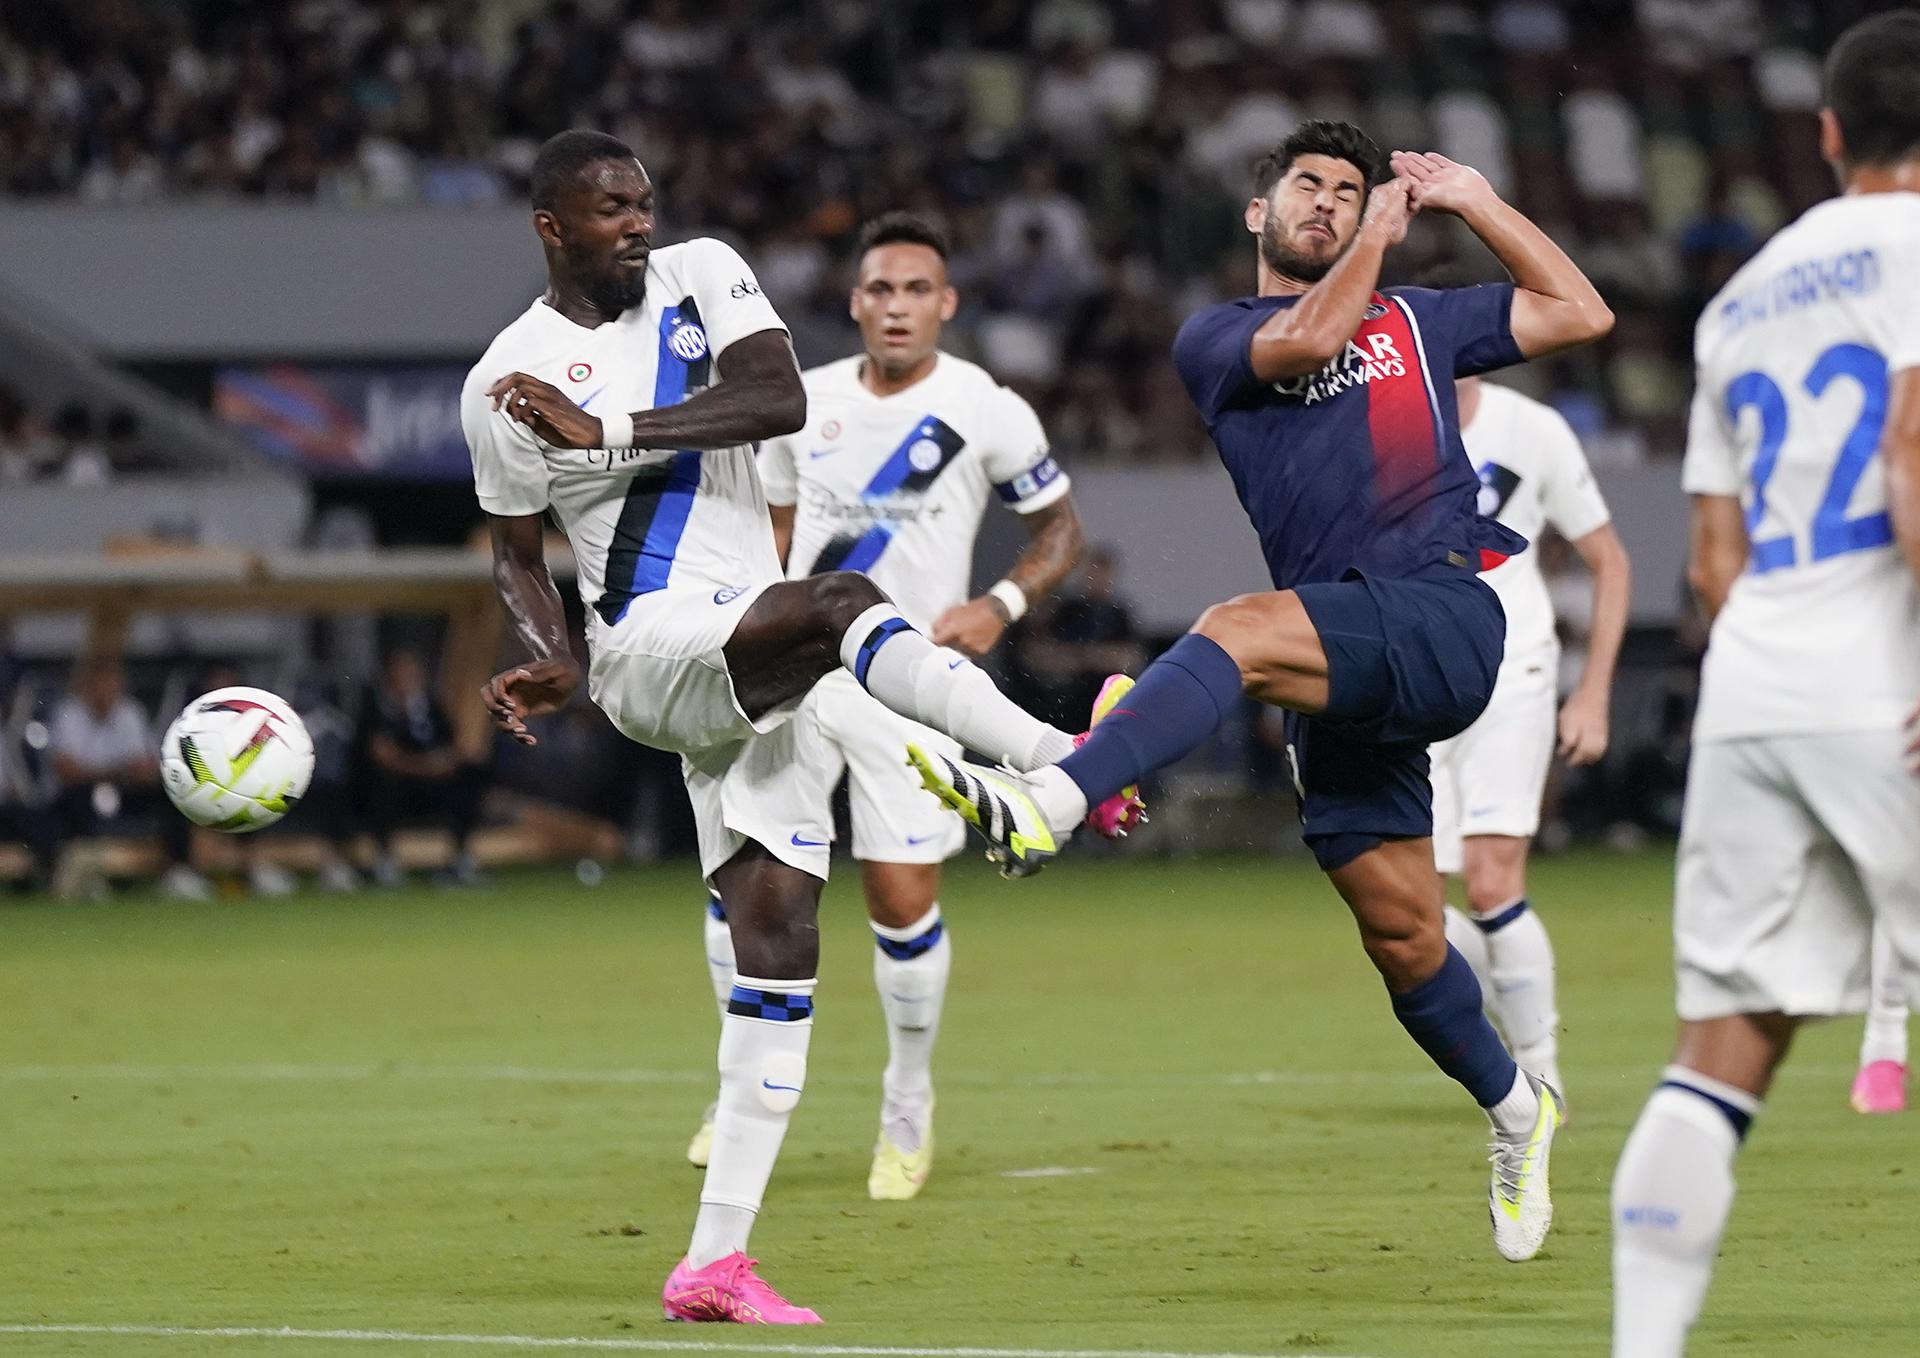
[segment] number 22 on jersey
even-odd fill
[[[1809,563],[1889,544],[1893,539],[1890,515],[1883,509],[1848,518],[1853,492],[1876,454],[1884,424],[1888,393],[1888,370],[1884,358],[1868,345],[1837,343],[1820,354],[1803,377],[1801,386],[1813,399],[1821,399],[1836,380],[1845,379],[1857,385],[1863,398],[1859,415],[1837,452],[1831,473],[1812,519],[1806,558]],[[1727,418],[1736,424],[1744,410],[1755,409],[1759,419],[1759,446],[1749,474],[1754,492],[1744,514],[1750,542],[1750,569],[1757,574],[1801,564],[1800,546],[1791,535],[1758,536],[1767,516],[1767,490],[1790,430],[1786,395],[1770,375],[1753,369],[1732,379],[1725,392]]]

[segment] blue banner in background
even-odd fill
[[[467,480],[472,472],[459,418],[459,397],[467,369],[451,364],[321,364],[223,366],[214,373],[213,400],[215,415],[272,458],[317,479],[384,478],[415,480]]]

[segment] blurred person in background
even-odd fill
[[[53,808],[64,841],[93,836],[129,834],[135,821],[156,819],[167,865],[159,883],[164,895],[205,900],[213,894],[209,881],[189,865],[191,824],[171,808],[160,786],[157,742],[149,722],[127,690],[124,672],[116,659],[95,656],[82,660],[76,668],[72,692],[60,702],[50,727],[49,746],[56,786]]]
[[[372,876],[380,887],[397,887],[405,879],[391,848],[393,830],[405,822],[423,819],[440,820],[452,836],[455,851],[449,867],[435,877],[442,884],[477,885],[482,879],[470,847],[487,781],[485,767],[465,760],[457,748],[453,726],[431,689],[428,667],[417,652],[401,648],[388,654],[378,686],[366,710],[363,735],[367,826],[378,848]]]
[[[51,882],[58,845],[58,828],[49,810],[34,803],[28,781],[12,761],[6,742],[0,740],[0,842],[18,844],[27,850],[31,858],[30,875],[15,882],[17,891],[43,891]]]
[[[63,484],[76,487],[99,487],[112,480],[112,469],[107,452],[96,436],[90,411],[78,404],[69,404],[59,411],[54,421],[49,476]]]

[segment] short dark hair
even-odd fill
[[[1386,162],[1377,144],[1358,127],[1350,123],[1321,119],[1313,119],[1302,123],[1283,141],[1265,156],[1255,168],[1255,194],[1264,197],[1289,170],[1299,156],[1316,154],[1347,160],[1361,172],[1364,188],[1370,189],[1381,177]]]
[[[534,210],[552,211],[559,195],[572,185],[579,173],[590,165],[607,160],[637,160],[635,153],[626,143],[606,133],[583,129],[571,129],[554,135],[541,146],[535,157],[530,174],[530,198]]]
[[[927,218],[907,211],[896,210],[884,213],[872,219],[862,228],[858,240],[857,258],[863,258],[870,250],[886,245],[900,243],[921,245],[933,250],[944,263],[949,259],[950,246],[946,234]]]
[[[1824,99],[1839,123],[1848,163],[1885,167],[1920,151],[1920,14],[1909,10],[1882,13],[1858,22],[1843,33],[1829,53],[1824,70]]]

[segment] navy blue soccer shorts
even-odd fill
[[[1324,871],[1332,871],[1387,840],[1424,837],[1433,833],[1428,745],[1462,732],[1482,713],[1492,693],[1504,646],[1506,619],[1494,591],[1469,569],[1438,564],[1411,576],[1386,580],[1350,571],[1338,582],[1297,585],[1295,589],[1322,643],[1329,669],[1329,701],[1324,713],[1310,717],[1288,712],[1286,728],[1292,772],[1301,798],[1302,836]]]

